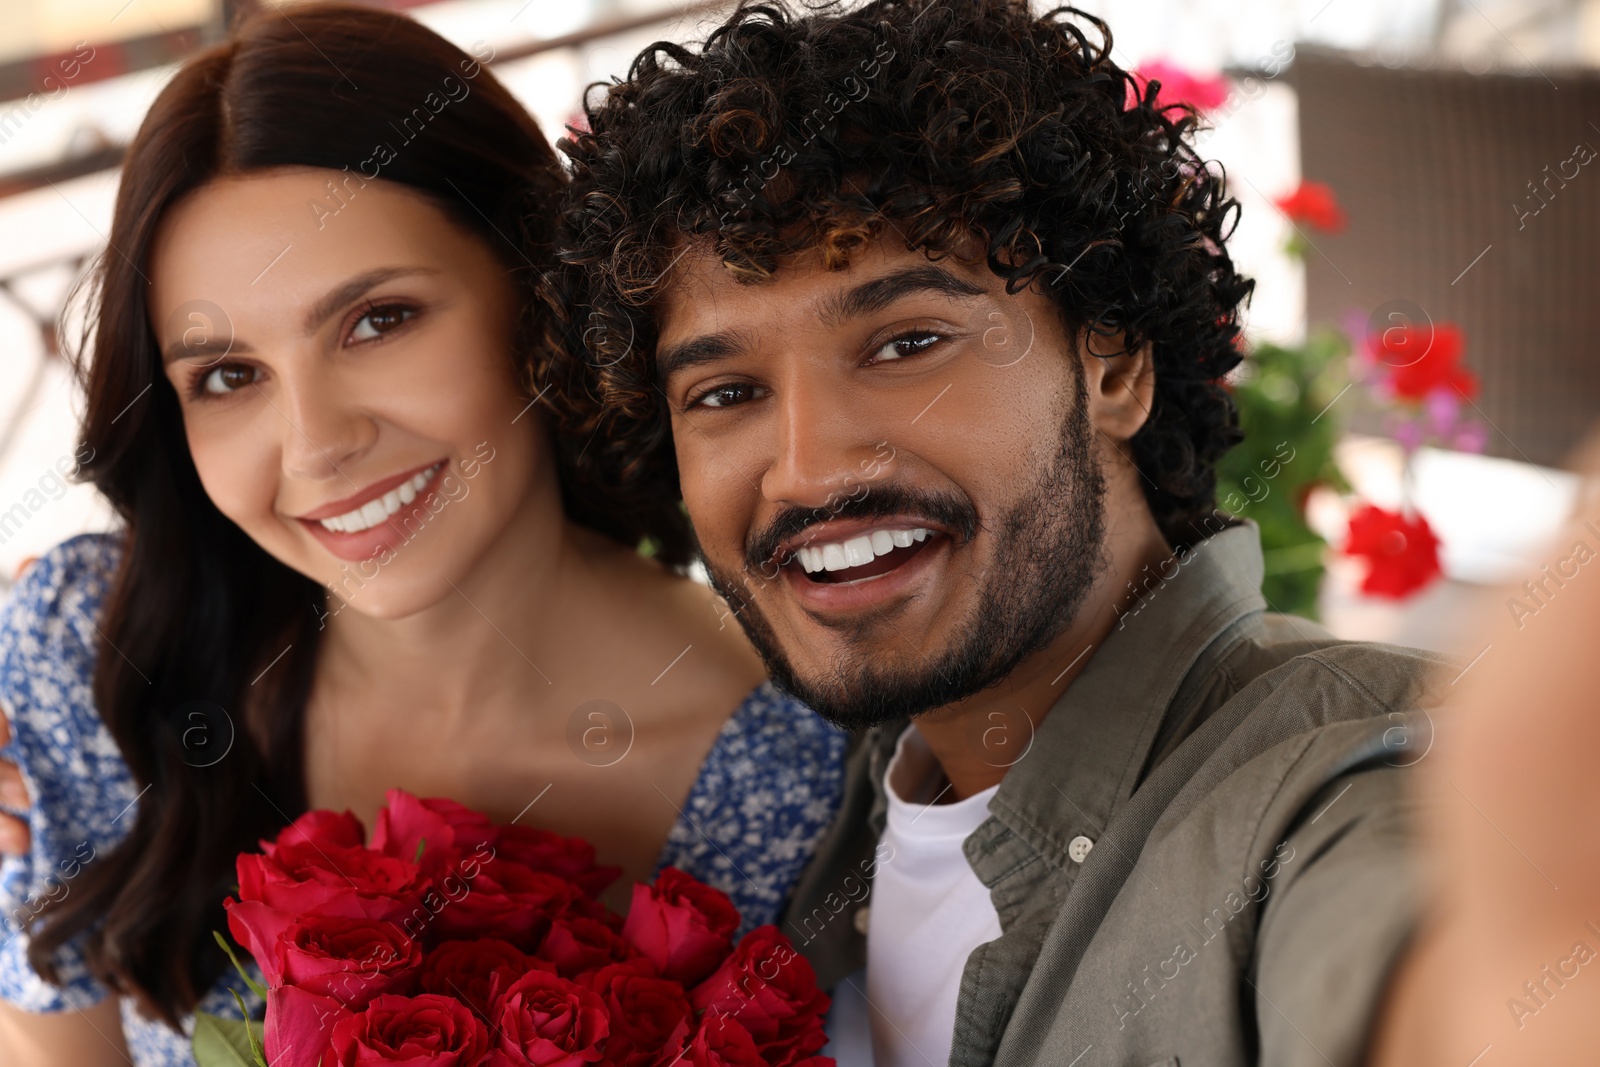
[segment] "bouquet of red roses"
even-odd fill
[[[822,1020],[830,999],[817,988],[813,969],[774,926],[760,927],[733,944],[740,917],[728,896],[671,867],[650,886],[636,885],[626,920],[612,913],[596,897],[621,872],[598,864],[588,842],[528,827],[499,825],[458,803],[390,790],[370,840],[355,815],[313,810],[237,862],[238,898],[226,900],[229,929],[258,964],[266,985],[245,977],[266,1002],[265,1024],[198,1016],[192,1045],[200,1067],[254,1063],[274,1067],[590,1067],[832,1067],[818,1052],[826,1042]]]

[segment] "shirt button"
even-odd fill
[[[869,932],[870,918],[869,906],[862,906],[853,914],[853,924],[856,931],[863,936],[867,936]]]
[[[1072,839],[1068,847],[1068,853],[1071,860],[1076,863],[1081,863],[1086,859],[1094,845],[1094,841],[1082,834]]]

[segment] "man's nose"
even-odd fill
[[[318,367],[280,375],[281,388],[275,403],[283,420],[283,466],[286,473],[309,480],[344,479],[343,467],[373,444],[377,431],[376,423],[362,408],[355,397],[330,374]]]
[[[857,495],[873,478],[872,458],[878,438],[868,416],[839,391],[822,384],[791,380],[784,383],[778,397],[773,460],[761,479],[762,494],[771,502],[800,507],[829,507],[848,496]]]

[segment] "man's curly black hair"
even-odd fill
[[[671,264],[687,245],[714,251],[741,279],[758,285],[785,255],[815,248],[827,266],[841,269],[866,242],[896,235],[935,258],[978,246],[1012,293],[1031,285],[1054,300],[1069,328],[1123,333],[1126,351],[1150,342],[1156,371],[1155,402],[1131,446],[1151,510],[1170,543],[1183,546],[1203,537],[1198,521],[1214,511],[1215,463],[1240,438],[1235,409],[1220,380],[1240,362],[1238,314],[1254,283],[1236,272],[1224,244],[1236,203],[1189,142],[1198,120],[1188,107],[1157,105],[1158,82],[1143,86],[1111,60],[1111,31],[1100,20],[1069,7],[1034,16],[1024,0],[877,0],[852,10],[833,2],[801,9],[781,1],[740,5],[698,50],[660,41],[639,54],[623,82],[592,87],[586,123],[558,145],[573,161],[575,183],[562,221],[561,256],[577,270],[574,316],[586,342],[554,370],[593,441],[584,461],[621,489],[677,490],[667,404],[655,380],[652,302],[672,279]]]

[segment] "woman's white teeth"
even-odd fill
[[[878,530],[843,542],[809,546],[798,549],[796,556],[806,572],[837,571],[865,565],[877,557],[926,539],[930,531],[922,528],[910,529]]]
[[[430,466],[399,486],[368,502],[359,508],[332,518],[320,520],[322,527],[334,532],[355,533],[376,526],[416,499],[417,495],[442,466],[442,462]]]

